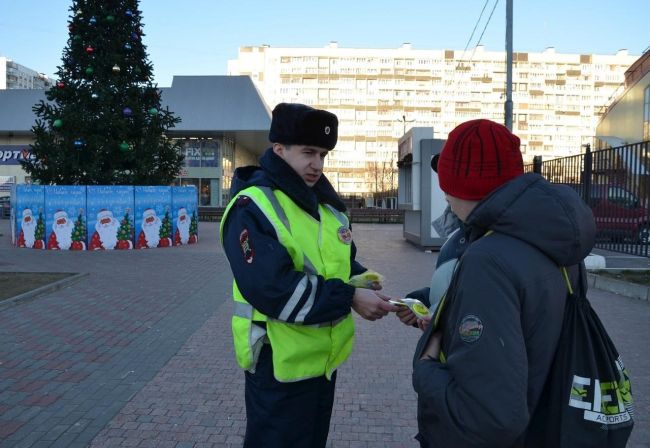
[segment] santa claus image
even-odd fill
[[[72,243],[72,233],[74,228],[73,223],[69,218],[67,212],[60,210],[54,214],[54,221],[52,227],[52,232],[48,240],[47,248],[51,250],[70,250]]]
[[[178,211],[178,216],[176,222],[176,230],[174,236],[174,245],[183,245],[188,244],[190,237],[189,231],[191,222],[191,220],[187,213],[186,209],[182,207]]]
[[[33,216],[31,208],[25,208],[22,213],[21,231],[20,229],[17,243],[18,247],[25,248],[45,249],[45,245],[43,240],[36,240],[35,237],[37,223]]]
[[[148,208],[143,213],[142,225],[141,230],[137,238],[136,249],[142,249],[159,247],[160,239],[160,231],[162,224],[154,209]]]
[[[117,248],[118,242],[118,237],[119,223],[110,210],[102,209],[98,213],[94,231],[90,241],[89,250],[111,250]],[[129,247],[126,248],[132,248],[132,243],[128,240]]]

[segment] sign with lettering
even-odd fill
[[[26,144],[27,145],[0,145],[0,165],[19,165],[21,160],[34,160],[35,156],[31,152],[30,146]]]

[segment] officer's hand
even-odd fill
[[[365,319],[373,321],[381,318],[390,312],[395,312],[399,310],[398,306],[393,305],[388,302],[388,297],[367,289],[360,288],[356,288],[353,298],[352,307],[357,313]]]
[[[406,325],[411,326],[417,326],[417,317],[410,308],[406,307],[407,306],[403,306],[395,313],[400,320],[400,321]]]

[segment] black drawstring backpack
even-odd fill
[[[540,402],[527,433],[526,447],[563,448],[596,448],[625,447],[632,430],[634,412],[630,379],[617,350],[586,297],[587,288],[585,266],[580,264],[577,293],[573,290],[566,269],[561,267],[568,289],[563,324],[558,346]]]

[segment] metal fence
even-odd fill
[[[596,221],[597,231],[596,247],[619,252],[648,257],[650,242],[650,181],[649,160],[650,141],[594,151],[587,144],[584,154],[545,161],[536,156],[533,163],[525,166],[525,172],[533,171],[539,173],[551,182],[565,184],[575,189],[592,209]]]

